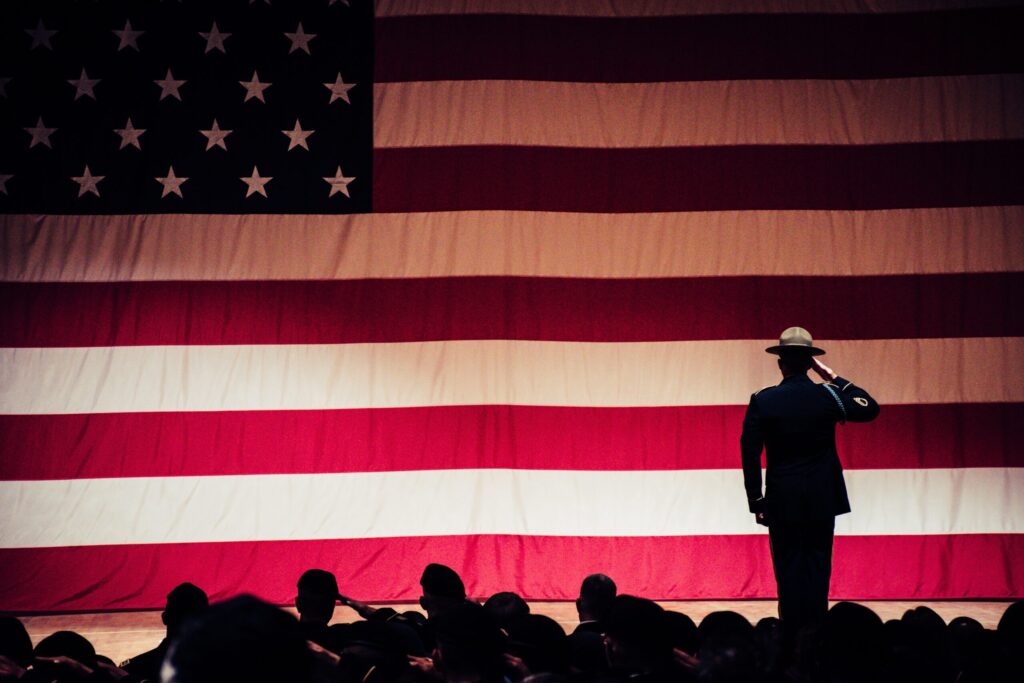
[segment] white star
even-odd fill
[[[173,96],[180,101],[182,100],[179,90],[187,81],[183,80],[175,80],[169,67],[165,79],[154,80],[154,82],[161,87],[160,101],[169,96]]]
[[[87,164],[82,176],[70,178],[75,182],[79,184],[78,198],[82,197],[87,192],[95,194],[98,198],[100,195],[97,186],[98,182],[103,180],[106,176],[93,176]]]
[[[13,176],[13,174],[0,174],[0,194],[8,195],[6,184]]]
[[[293,130],[285,130],[281,131],[290,139],[288,151],[298,146],[308,150],[307,138],[316,131],[310,130],[303,131],[300,126],[299,120],[297,118]]]
[[[356,178],[343,176],[342,170],[339,164],[335,177],[323,177],[323,179],[330,185],[329,197],[333,196],[337,193],[340,193],[347,197],[350,197],[348,186]]]
[[[134,128],[131,118],[129,117],[123,129],[114,129],[114,132],[118,134],[121,138],[121,143],[118,149],[123,149],[127,146],[131,145],[141,150],[140,137],[145,131],[145,129],[138,129]]]
[[[225,138],[234,131],[230,130],[221,130],[218,123],[214,118],[211,130],[200,130],[199,132],[206,137],[208,141],[205,150],[208,151],[216,146],[221,148],[227,151]]]
[[[184,198],[181,189],[181,185],[189,179],[186,177],[176,177],[173,170],[173,166],[170,166],[167,176],[163,177],[157,177],[154,179],[162,184],[163,188],[161,198],[165,197],[169,194],[175,194],[180,197]]]
[[[55,30],[47,30],[44,25],[41,17],[34,29],[25,29],[25,32],[32,37],[32,43],[30,49],[34,49],[37,47],[42,46],[52,50],[52,46],[49,39],[58,32]]]
[[[119,37],[118,52],[127,47],[130,47],[138,52],[139,50],[136,40],[146,32],[144,31],[133,30],[130,23],[130,20],[126,20],[125,28],[121,30],[113,30],[112,32]]]
[[[95,100],[96,98],[93,90],[95,86],[102,79],[89,79],[85,69],[83,68],[79,79],[70,79],[66,82],[76,86],[75,101],[84,95],[88,96]]]
[[[229,33],[223,33],[219,31],[216,21],[214,21],[209,32],[199,32],[199,35],[204,38],[207,42],[204,54],[209,52],[214,49],[219,49],[221,52],[226,54],[226,50],[223,42],[233,34]]]
[[[335,100],[340,99],[347,103],[351,104],[348,93],[356,84],[345,84],[342,79],[340,72],[338,72],[335,83],[323,83],[324,86],[330,90],[331,94],[329,104],[334,102]]]
[[[305,33],[301,22],[299,22],[296,32],[292,33],[285,32],[286,37],[292,42],[291,47],[289,50],[289,54],[299,49],[303,50],[306,54],[311,54],[309,46],[309,42],[318,34],[309,34]]]
[[[12,80],[11,77],[2,77],[0,80],[0,97],[7,98],[6,87],[8,83]]]
[[[265,197],[268,197],[265,186],[273,177],[260,177],[258,170],[254,165],[253,174],[248,177],[241,177],[240,179],[247,184],[246,198],[257,192]]]
[[[35,127],[30,128],[28,127],[24,128],[32,137],[30,144],[30,149],[38,144],[42,144],[52,149],[52,145],[49,139],[52,134],[58,129],[56,128],[46,128],[40,115]]]
[[[261,83],[258,78],[257,72],[254,70],[253,76],[251,81],[238,81],[246,90],[246,95],[244,101],[255,98],[262,102],[267,102],[264,98],[263,91],[272,85],[270,82]]]

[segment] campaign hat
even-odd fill
[[[778,344],[765,349],[767,353],[778,355],[796,351],[804,351],[813,356],[822,355],[826,353],[823,349],[814,346],[811,334],[805,329],[801,327],[796,326],[787,328],[781,335]]]

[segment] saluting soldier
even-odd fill
[[[779,385],[760,390],[751,397],[742,426],[741,449],[745,487],[750,509],[758,524],[767,526],[779,599],[779,613],[789,637],[793,637],[800,628],[823,617],[827,613],[835,516],[851,511],[842,469],[835,444],[835,424],[872,421],[879,413],[878,403],[865,391],[838,375],[815,358],[826,351],[814,346],[810,332],[800,327],[790,327],[782,333],[778,344],[765,350],[776,355],[783,379]],[[762,496],[761,453],[764,449],[766,462],[765,492]],[[806,373],[813,369],[826,383],[814,383]]]

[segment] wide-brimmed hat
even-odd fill
[[[788,328],[781,334],[778,345],[772,346],[764,349],[769,353],[778,355],[785,351],[792,351],[803,350],[809,352],[813,357],[827,353],[822,349],[814,346],[812,336],[805,328],[793,326]]]

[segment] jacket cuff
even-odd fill
[[[836,376],[836,378],[829,383],[835,386],[841,391],[845,391],[854,386],[852,382],[840,376]]]
[[[748,500],[749,510],[752,514],[753,513],[765,512],[765,501],[763,496],[756,499]]]

